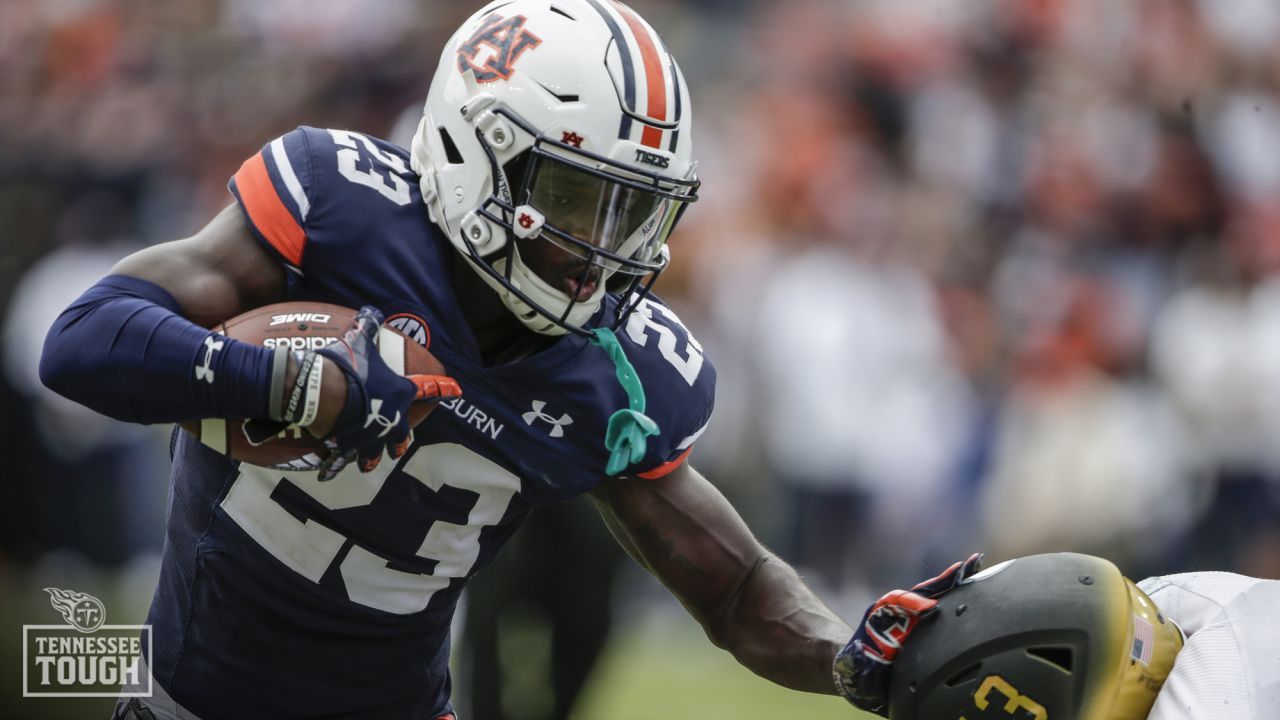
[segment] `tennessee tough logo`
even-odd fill
[[[524,29],[526,18],[521,15],[504,18],[496,14],[490,14],[483,21],[481,25],[471,37],[458,48],[458,67],[460,72],[472,71],[477,82],[484,83],[509,79],[513,71],[513,65],[523,52],[540,44],[541,39]]]

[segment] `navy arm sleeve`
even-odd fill
[[[88,290],[58,317],[45,340],[39,371],[42,382],[53,391],[113,418],[138,423],[176,422],[206,418],[268,417],[273,351],[230,339],[199,326],[180,316],[178,303],[164,288],[137,278],[116,275],[106,277]]]

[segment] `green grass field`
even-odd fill
[[[663,611],[619,629],[573,715],[575,720],[795,720],[866,720],[875,716],[857,711],[840,698],[795,692],[773,685],[740,666],[732,657],[710,644],[696,624],[680,611]]]

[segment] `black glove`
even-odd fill
[[[887,717],[887,704],[891,669],[900,649],[918,623],[936,613],[937,598],[952,590],[979,570],[982,558],[981,553],[975,553],[964,561],[955,563],[940,575],[916,585],[910,590],[895,590],[883,596],[868,608],[852,639],[836,656],[833,673],[839,693],[857,707]]]

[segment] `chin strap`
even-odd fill
[[[611,452],[606,471],[611,476],[619,475],[629,466],[643,459],[647,448],[647,437],[659,434],[659,428],[656,422],[645,414],[646,400],[642,383],[613,331],[608,328],[595,328],[590,341],[605,351],[614,363],[617,378],[628,397],[629,408],[617,410],[609,419],[604,445]]]

